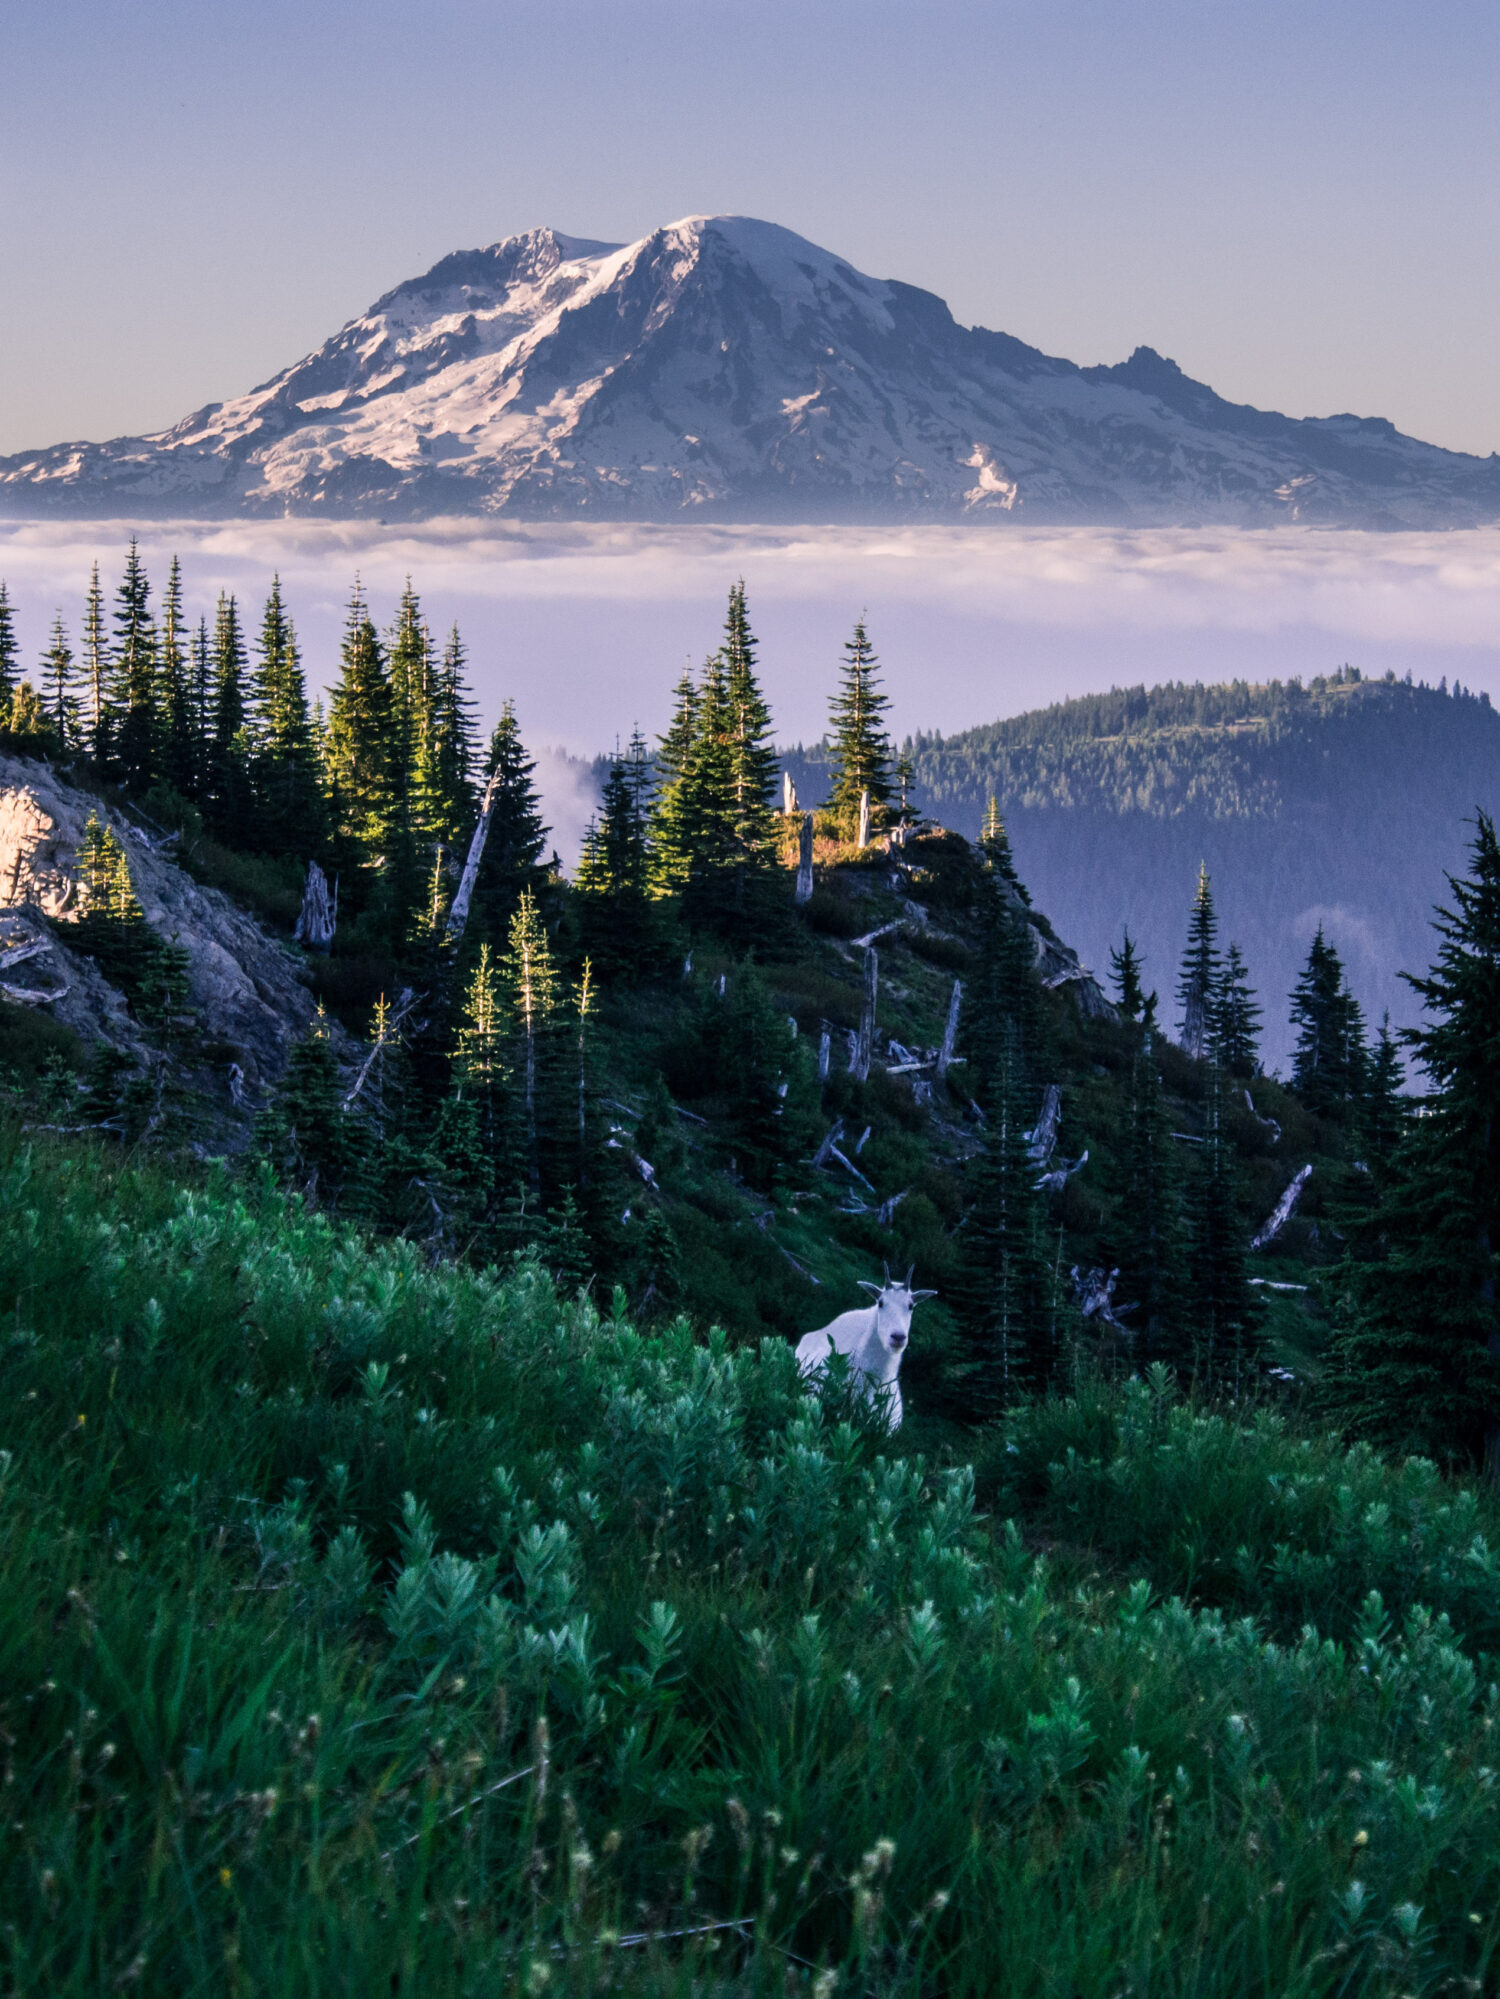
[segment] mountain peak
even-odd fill
[[[912,285],[872,278],[794,231],[750,216],[690,213],[624,246],[541,227],[449,255],[384,295],[315,351],[249,394],[209,408],[154,436],[26,453],[0,461],[0,507],[133,515],[287,513],[401,516],[505,512],[521,516],[828,521],[1002,519],[1151,523],[1308,519],[1359,526],[1450,526],[1500,517],[1500,465],[1416,442],[1379,420],[1296,420],[1227,403],[1148,345],[1113,367],[1078,368],[1005,335],[957,325],[942,301]]]

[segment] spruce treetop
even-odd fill
[[[834,779],[830,803],[846,828],[857,823],[861,795],[868,792],[873,824],[890,804],[893,791],[893,753],[883,718],[890,703],[880,687],[878,663],[861,615],[845,648],[838,689],[830,703],[830,742]]]

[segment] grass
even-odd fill
[[[593,1992],[1106,1995],[1425,1993],[1491,1990],[1500,1928],[1499,1702],[1489,1655],[1500,1614],[1487,1502],[1422,1465],[1392,1466],[1265,1414],[1185,1408],[1158,1382],[1086,1389],[973,1440],[978,1471],[889,1438],[840,1394],[805,1396],[784,1343],[739,1350],[677,1322],[648,1337],[523,1265],[504,1275],[429,1268],[409,1244],[369,1245],[261,1185],[197,1180],[9,1137],[0,1156],[0,1519],[0,1972],[12,1992],[467,1994]]]

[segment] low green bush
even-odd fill
[[[564,1299],[531,1263],[501,1273],[430,1267],[411,1244],[373,1246],[258,1184],[180,1184],[107,1156],[11,1142],[0,1152],[0,1747],[0,1961],[16,1993],[701,1993],[1297,1995],[1491,1990],[1500,1931],[1500,1795],[1488,1643],[1498,1595],[1488,1562],[1458,1552],[1486,1528],[1481,1501],[1423,1468],[1387,1467],[1261,1417],[1208,1416],[1138,1384],[1016,1413],[980,1456],[984,1517],[968,1467],[906,1456],[839,1378],[809,1396],[782,1341],[739,1350],[678,1320],[647,1338],[611,1304]],[[1230,1551],[1226,1605],[1206,1604],[1199,1546]],[[1353,1565],[1277,1581],[1276,1550]],[[1048,1527],[1077,1546],[1038,1554]]]

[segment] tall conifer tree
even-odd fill
[[[1043,1391],[1055,1382],[1058,1366],[1057,1315],[1045,1245],[1041,1204],[1035,1185],[1036,1167],[1028,1152],[1029,1113],[1022,1100],[1011,1057],[1003,1056],[984,1087],[985,1148],[972,1171],[972,1198],[963,1223],[964,1274],[961,1305],[971,1358],[968,1399],[973,1416],[992,1418],[1023,1391]]]
[[[335,833],[353,865],[361,867],[372,882],[378,883],[390,857],[397,822],[392,745],[395,724],[390,683],[380,641],[356,577],[343,639],[340,678],[332,694],[326,737],[326,766],[336,807]]]
[[[525,748],[512,702],[506,700],[489,744],[488,769],[497,778],[488,836],[475,893],[475,915],[479,932],[504,946],[523,895],[536,900],[545,885],[546,871],[541,862],[549,829],[541,818],[539,795],[535,786],[535,763]]]
[[[136,539],[132,537],[116,602],[114,668],[117,717],[112,756],[114,770],[125,784],[137,790],[146,790],[154,780],[159,752],[160,730],[157,703],[156,635],[149,608],[149,584]]]
[[[275,576],[264,610],[258,644],[258,668],[255,680],[255,753],[253,773],[261,840],[269,851],[309,858],[321,847],[324,832],[316,758],[308,709],[305,680],[295,632],[282,600],[279,576]]]
[[[20,648],[15,629],[13,611],[4,581],[0,579],[0,703],[7,709],[20,678],[19,669]]]
[[[242,839],[252,820],[251,740],[247,725],[247,660],[235,596],[221,592],[217,610],[212,659],[213,687],[205,804],[210,821],[218,832],[231,838]]]
[[[1259,1068],[1259,1034],[1261,1010],[1249,982],[1247,969],[1238,944],[1230,943],[1218,984],[1210,998],[1208,1032],[1209,1051],[1227,1073],[1243,1080],[1255,1076]]]
[[[1217,946],[1217,921],[1208,869],[1201,864],[1189,925],[1188,941],[1183,957],[1178,986],[1181,1044],[1188,1054],[1199,1059],[1211,1051],[1211,1024],[1213,997],[1220,983],[1220,958]]]
[[[1343,965],[1335,948],[1326,941],[1320,924],[1310,947],[1307,963],[1291,996],[1291,1021],[1298,1034],[1293,1057],[1292,1085],[1311,1110],[1334,1114],[1361,1096],[1365,1079],[1366,1055],[1363,1016],[1346,982]]]
[[[198,787],[200,759],[184,618],[181,568],[179,559],[173,555],[163,596],[158,658],[160,733],[160,774],[180,795],[192,799]]]
[[[1330,1357],[1327,1397],[1352,1430],[1399,1449],[1418,1449],[1447,1462],[1482,1463],[1491,1483],[1500,1482],[1500,1063],[1500,850],[1491,818],[1480,813],[1465,878],[1449,877],[1451,907],[1437,910],[1434,920],[1440,943],[1429,974],[1410,981],[1422,1001],[1427,1024],[1406,1037],[1427,1074],[1428,1094],[1398,1142],[1364,1261],[1346,1265],[1344,1303]]]
[[[42,676],[49,716],[61,753],[65,755],[77,747],[79,739],[79,721],[75,693],[76,675],[74,659],[60,612],[55,615],[49,647],[42,657]]]
[[[111,666],[106,630],[104,601],[98,566],[95,561],[85,605],[83,659],[86,678],[87,736],[89,755],[102,770],[108,765],[110,753],[109,681]]]
[[[889,702],[880,687],[878,663],[861,617],[844,649],[839,688],[830,704],[830,744],[834,782],[830,800],[845,838],[855,838],[862,794],[868,793],[872,826],[883,822],[893,794],[892,750],[884,719]]]

